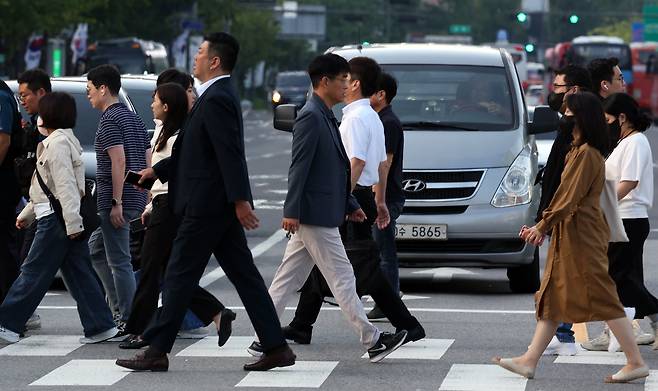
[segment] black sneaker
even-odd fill
[[[282,332],[286,340],[290,340],[295,342],[299,344],[310,344],[311,341],[312,331],[306,331],[300,330],[294,327],[289,325],[289,326],[282,327]]]
[[[255,357],[259,357],[263,356],[264,352],[262,346],[259,341],[254,341],[247,349],[248,353]]]
[[[376,305],[375,306],[371,311],[367,313],[367,317],[369,321],[374,322],[381,322],[389,320],[387,318],[381,309]]]
[[[407,333],[406,329],[394,334],[386,332],[382,332],[378,340],[374,346],[367,350],[370,358],[370,362],[374,363],[379,362],[402,345],[406,339]]]
[[[124,340],[129,334],[126,330],[126,326],[125,322],[119,322],[116,327],[118,331],[117,334],[113,337],[107,340],[109,342],[123,342]]]
[[[408,333],[403,345],[408,343],[410,342],[414,342],[422,339],[425,338],[426,334],[424,329],[419,323],[417,326],[412,328],[408,330]],[[402,331],[400,330],[396,330],[396,332],[398,331]]]

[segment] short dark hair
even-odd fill
[[[605,113],[612,115],[616,117],[623,113],[632,125],[634,130],[643,132],[651,126],[652,120],[646,113],[641,111],[636,100],[626,93],[616,93],[606,98],[603,104]]]
[[[352,80],[360,80],[361,92],[364,97],[369,97],[377,91],[378,81],[381,74],[381,69],[377,62],[371,58],[362,56],[353,58],[349,61],[350,69],[350,73]]]
[[[569,86],[576,86],[581,89],[590,90],[592,86],[592,81],[589,73],[587,69],[581,66],[570,64],[560,69],[555,72],[556,76],[559,75],[565,75],[565,83]]]
[[[390,73],[382,72],[379,79],[378,84],[377,90],[379,91],[383,90],[386,94],[385,97],[387,104],[390,104],[397,94],[397,81]]]
[[[313,87],[317,88],[323,77],[333,78],[343,73],[350,73],[350,67],[347,61],[342,57],[332,53],[328,54],[323,54],[315,57],[309,65],[307,71],[310,77]]]
[[[54,92],[44,95],[39,101],[39,115],[43,122],[43,126],[50,129],[66,129],[75,127],[77,114],[75,99],[70,94],[62,92]]]
[[[100,88],[104,84],[109,90],[112,96],[117,96],[121,87],[121,76],[116,66],[109,64],[103,64],[91,69],[87,75],[87,80],[91,81],[96,88]]]
[[[221,68],[225,71],[230,72],[234,69],[238,56],[240,48],[237,39],[228,33],[222,32],[215,32],[217,33],[212,33],[204,37],[204,40],[209,43],[208,50],[220,58],[221,62]]]
[[[158,77],[156,83],[156,87],[166,83],[175,83],[179,85],[186,90],[194,84],[194,80],[192,76],[179,70],[175,68],[170,68],[163,71]]]
[[[609,132],[601,101],[597,96],[590,92],[579,92],[566,96],[566,104],[570,111],[574,114],[577,126],[581,133],[584,142],[597,149],[604,157],[608,156],[611,149]]]
[[[41,69],[37,68],[35,69],[28,70],[22,73],[18,76],[17,81],[19,85],[26,83],[29,90],[36,93],[39,89],[43,88],[46,93],[50,93],[52,90],[50,79],[48,73]]]
[[[612,82],[614,75],[614,67],[619,66],[619,59],[612,57],[610,58],[600,58],[592,60],[589,64],[587,68],[589,70],[592,83],[592,92],[599,94],[601,87],[601,82],[604,81]]]

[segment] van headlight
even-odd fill
[[[279,103],[280,102],[282,97],[280,93],[281,92],[279,92],[275,90],[272,95],[272,102],[277,103]]]
[[[491,202],[492,206],[501,208],[526,204],[531,203],[533,182],[532,179],[532,169],[531,150],[527,145],[517,157],[506,173]]]

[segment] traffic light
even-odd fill
[[[535,50],[535,45],[533,43],[529,43],[525,45],[525,48],[526,52],[531,53],[533,53]]]
[[[517,18],[518,22],[523,23],[527,22],[528,18],[528,14],[524,12],[521,11],[516,14],[516,20]]]
[[[577,24],[579,21],[579,16],[575,14],[571,14],[568,19],[570,24]]]

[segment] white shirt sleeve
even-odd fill
[[[629,139],[620,162],[620,181],[640,181],[644,167],[647,165],[651,164],[649,153],[639,138]]]
[[[371,142],[371,136],[362,120],[359,117],[355,116],[354,117],[346,118],[344,122],[340,124],[342,129],[344,125],[344,130],[343,134],[346,139],[344,141],[349,158],[356,158],[366,162],[369,143]],[[347,147],[348,143],[351,147]]]

